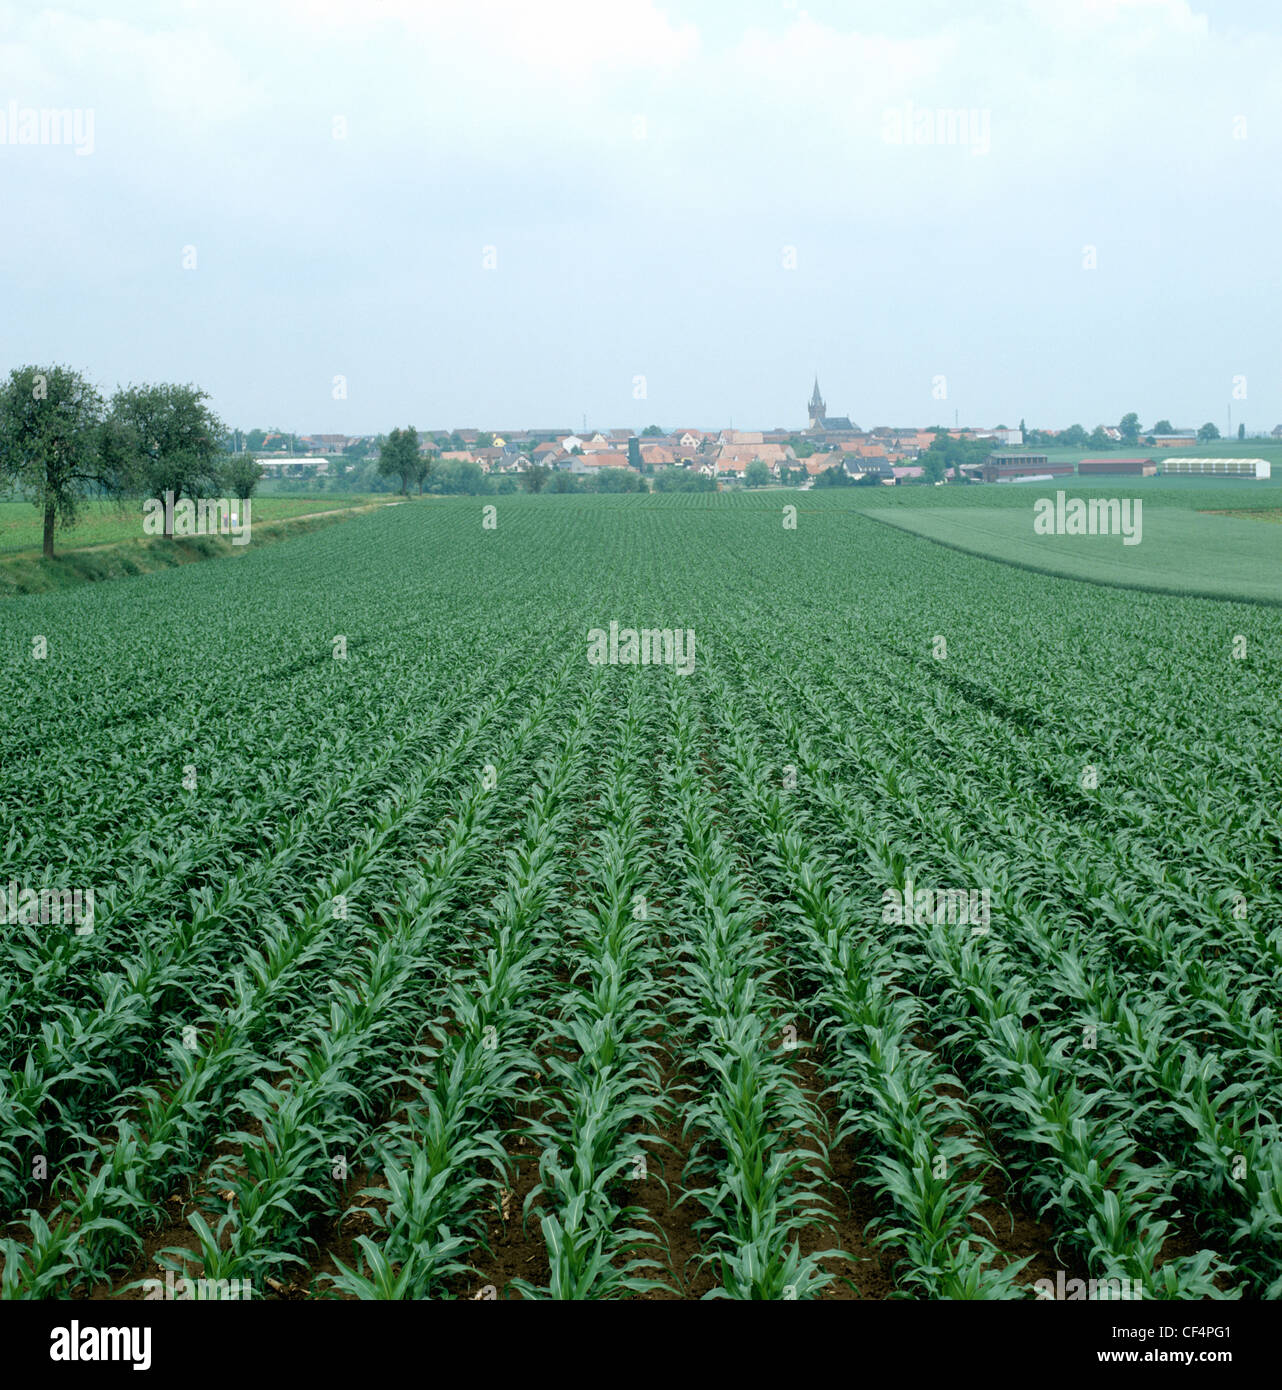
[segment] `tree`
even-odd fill
[[[1245,428],[1244,423],[1240,423],[1238,429],[1238,437],[1239,441],[1245,440]]]
[[[1097,425],[1091,433],[1088,439],[1089,446],[1094,449],[1107,449],[1111,447],[1112,441],[1102,425]]]
[[[1169,434],[1174,432],[1174,428],[1170,421],[1166,419],[1161,419],[1152,428],[1151,434],[1155,435],[1164,434]]]
[[[669,467],[657,471],[653,485],[654,490],[660,492],[709,492],[716,491],[716,482],[714,478],[692,468]]]
[[[191,384],[158,383],[133,386],[116,391],[110,413],[119,426],[132,434],[136,449],[135,471],[148,496],[160,499],[171,493],[175,503],[185,495],[193,501],[219,487],[224,454],[220,444],[228,430],[207,405],[208,394]],[[173,538],[173,507],[164,507],[164,537]]]
[[[521,480],[527,491],[534,493],[540,492],[548,481],[552,470],[544,464],[530,464],[521,476]]]
[[[1022,438],[1027,435],[1027,430],[1024,418],[1021,416],[1019,427]]]
[[[246,449],[252,452],[260,450],[263,448],[266,437],[266,431],[256,428],[248,432],[246,439]]]
[[[494,438],[492,433],[485,432],[478,433],[475,445],[476,448],[489,448],[493,447]]]
[[[419,494],[422,495],[432,475],[434,466],[434,454],[419,447],[415,430],[415,456],[413,462],[413,475],[418,487]]]
[[[952,469],[952,482],[962,484],[967,480],[961,470],[963,465],[981,464],[991,451],[991,441],[986,439],[955,439],[945,430],[940,427],[933,427],[934,439],[930,447],[918,456],[918,463],[923,467],[925,477],[931,481],[938,481],[947,477],[948,470]]]
[[[261,465],[249,455],[235,455],[230,463],[223,470],[223,485],[242,501],[247,500],[252,494],[263,475]]]
[[[649,437],[662,436],[663,431],[659,426],[651,424],[643,429],[642,434],[645,437]]]
[[[395,428],[380,443],[378,470],[381,476],[400,479],[400,493],[408,497],[411,482],[418,480],[421,456],[419,452],[417,430],[411,425],[405,429]]]
[[[922,467],[925,480],[932,483],[945,480],[948,465],[945,451],[933,446],[919,455],[919,462]]]
[[[627,453],[629,467],[634,468],[639,472],[643,471],[643,458],[641,454],[639,439],[635,435],[628,438]]]
[[[1127,412],[1118,423],[1118,428],[1121,435],[1122,442],[1127,445],[1135,445],[1138,441],[1141,427],[1138,415],[1134,412]]]
[[[1201,426],[1197,432],[1197,438],[1199,442],[1206,442],[1220,439],[1220,434],[1215,424],[1208,421]]]
[[[817,475],[813,485],[818,488],[841,487],[853,485],[854,480],[849,476],[844,465],[844,460],[840,460]]]
[[[645,489],[640,477],[628,468],[603,468],[598,471],[595,481],[595,491],[605,493],[639,492]]]
[[[760,459],[754,459],[746,466],[744,480],[747,487],[759,487],[767,485],[771,480],[771,474],[768,465]]]
[[[120,496],[128,485],[132,452],[127,434],[106,424],[102,395],[81,375],[68,367],[16,367],[0,388],[0,476],[17,485],[43,514],[43,557],[54,559],[54,528],[74,526],[82,500],[101,491]]]
[[[1080,424],[1075,423],[1062,432],[1057,442],[1064,447],[1083,447],[1087,441],[1087,433]]]
[[[431,483],[431,490],[438,494],[480,495],[492,491],[492,480],[488,478],[479,464],[471,460],[444,460],[434,472]]]

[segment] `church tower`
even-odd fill
[[[809,423],[808,428],[813,429],[820,428],[826,415],[826,405],[821,395],[818,381],[816,376],[812,396],[808,405],[808,415]]]

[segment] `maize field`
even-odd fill
[[[169,1273],[276,1299],[1035,1299],[1068,1277],[1161,1299],[1282,1298],[1282,785],[1282,613],[1276,606],[1106,588],[994,564],[869,520],[847,492],[426,499],[235,558],[3,604],[0,614],[0,934],[0,1291],[5,1299],[144,1298]],[[627,629],[687,633],[693,663],[626,659]],[[93,896],[85,921],[32,921],[23,893]],[[625,637],[591,661],[592,632]]]

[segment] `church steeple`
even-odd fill
[[[816,374],[812,396],[808,406],[808,412],[810,423],[812,428],[826,417],[826,405],[821,395],[818,380]]]

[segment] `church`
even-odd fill
[[[856,436],[860,433],[857,426],[852,423],[848,417],[829,417],[826,413],[826,405],[821,395],[818,380],[816,375],[812,396],[808,404],[808,425],[805,433],[812,435]]]

